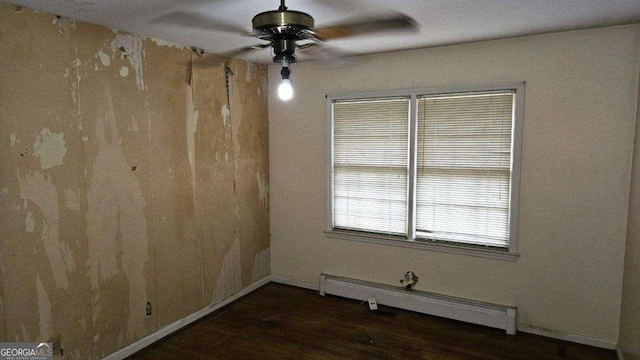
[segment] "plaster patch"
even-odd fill
[[[64,74],[64,78],[66,78],[70,75],[71,71],[77,71],[79,68],[81,64],[81,60],[80,59],[76,59],[71,62],[71,66],[65,69]]]
[[[38,171],[34,171],[22,177],[18,171],[17,176],[20,188],[20,199],[29,200],[38,207],[44,218],[42,233],[42,241],[51,266],[54,279],[58,289],[68,289],[68,280],[66,270],[65,260],[62,253],[62,246],[59,240],[59,216],[57,191],[50,178],[46,179],[42,173]]]
[[[150,40],[158,45],[158,46],[171,47],[182,50],[186,49],[184,46],[171,42],[159,39],[153,38],[154,37],[149,37]]]
[[[253,64],[249,62],[245,62],[246,64],[246,82],[250,82],[252,77],[253,66],[254,66]]]
[[[101,62],[103,66],[110,66],[111,60],[110,56],[100,50],[97,55],[99,56],[100,62]]]
[[[26,227],[26,232],[28,232],[33,233],[35,228],[35,221],[33,215],[34,214],[30,211],[28,211],[26,217],[25,223]]]
[[[144,53],[143,42],[143,38],[141,37],[129,34],[116,34],[115,39],[111,42],[110,47],[114,54],[119,49],[123,47],[127,54],[126,57],[129,61],[136,74],[136,83],[140,91],[141,90],[146,90],[143,75],[143,59]]]
[[[119,75],[120,73],[121,77],[126,78],[128,76],[129,72],[129,68],[125,66],[122,66],[119,72]]]
[[[71,273],[75,270],[75,263],[74,263],[71,251],[69,247],[66,243],[62,243],[61,246],[62,253],[65,261],[64,261],[67,271]]]
[[[40,278],[39,273],[36,277],[36,288],[38,299],[39,321],[40,336],[37,339],[41,341],[44,341],[50,338],[53,333],[52,314],[51,304],[48,295]]]
[[[251,283],[254,283],[265,278],[265,277],[269,276],[270,272],[270,248],[267,248],[257,253],[254,259],[252,271]]]
[[[64,134],[61,132],[60,134],[52,133],[48,128],[43,128],[41,132],[36,134],[36,140],[33,146],[34,148],[34,156],[40,159],[41,167],[43,170],[54,166],[61,165],[67,150],[65,145]]]
[[[241,280],[241,255],[240,242],[238,238],[236,238],[232,247],[227,252],[222,263],[221,272],[217,280],[213,295],[212,303],[214,304],[240,291],[242,287]]]
[[[132,123],[131,127],[132,131],[137,132],[139,131],[138,125],[134,115],[132,113]]]
[[[69,210],[80,210],[80,203],[77,194],[71,189],[67,188],[64,190],[66,201],[66,205]]]
[[[2,194],[5,195],[9,194],[9,189],[7,188],[3,188],[1,191]]]
[[[78,105],[78,97],[79,87],[78,83],[74,81],[72,84],[71,88],[70,92],[71,90],[72,101],[73,99],[74,104]]]
[[[188,157],[190,166],[191,176],[192,193],[194,204],[196,200],[196,174],[195,159],[196,155],[195,146],[195,135],[197,131],[197,125],[199,113],[195,108],[193,92],[190,88],[186,92],[186,123],[187,143]]]
[[[89,137],[87,136],[83,136],[82,139],[83,142],[87,142],[89,141]]]
[[[144,269],[148,259],[148,248],[147,225],[144,211],[146,206],[139,181],[132,171],[121,144],[121,140],[118,133],[114,108],[110,92],[106,90],[103,97],[107,103],[106,113],[96,120],[96,133],[94,139],[97,149],[87,193],[87,224],[89,263],[89,274],[95,310],[100,308],[100,283],[123,271],[126,276],[129,288],[128,295],[127,340],[134,341],[146,335],[146,328],[144,324],[147,295]]]
[[[227,105],[225,104],[224,104],[221,111],[223,118],[223,124],[226,126],[230,116],[230,111]]]
[[[19,143],[19,141],[16,137],[15,132],[14,132],[10,134],[10,146],[12,147],[17,143]]]
[[[265,175],[262,175],[258,172],[256,175],[258,185],[259,193],[259,198],[261,202],[264,207],[268,207],[268,203],[269,187],[267,183]]]

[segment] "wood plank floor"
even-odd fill
[[[615,352],[523,333],[511,336],[504,331],[381,306],[382,313],[370,312],[367,305],[358,301],[329,296],[323,297],[314,291],[271,283],[246,296],[134,355],[131,359],[338,359],[524,359],[616,359]]]

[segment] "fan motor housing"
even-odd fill
[[[294,34],[301,30],[313,29],[314,25],[314,19],[309,15],[302,12],[285,10],[283,11],[276,10],[278,11],[269,11],[258,14],[252,20],[252,25],[255,30],[271,32],[290,33]]]
[[[279,63],[292,63],[296,61],[294,54],[295,50],[295,41],[300,39],[300,34],[306,31],[313,30],[314,24],[314,19],[309,15],[302,12],[279,9],[275,11],[269,11],[258,14],[252,20],[252,25],[254,30],[259,33],[257,37],[271,42],[275,54],[273,61]]]

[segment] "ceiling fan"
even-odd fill
[[[319,49],[321,58],[333,58],[345,56],[320,45],[329,40],[341,39],[352,36],[394,31],[416,31],[418,27],[417,23],[407,15],[396,13],[361,18],[321,28],[315,29],[313,17],[306,13],[287,9],[285,0],[281,0],[279,9],[256,14],[252,20],[252,31],[249,35],[268,42],[242,48],[232,52],[226,55],[233,57],[245,52],[260,49],[273,48],[273,62],[281,64],[282,68],[281,72],[282,80],[278,92],[281,99],[288,100],[293,96],[293,90],[291,86],[289,64],[296,62],[295,52],[296,48],[302,51],[314,47]],[[155,23],[164,23],[236,33],[243,35],[247,34],[243,28],[217,20],[206,18],[196,13],[182,11],[178,11],[163,15],[151,21]]]

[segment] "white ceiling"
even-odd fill
[[[468,42],[560,31],[640,22],[640,0],[392,0],[290,0],[286,2],[290,10],[302,11],[314,16],[316,28],[360,16],[395,11],[404,13],[414,18],[420,26],[420,33],[396,34],[383,36],[364,35],[346,40],[331,41],[330,45],[337,49],[358,54],[381,52]],[[222,22],[235,24],[251,31],[251,17],[260,12],[277,9],[280,0],[113,0],[109,1],[85,0],[0,0],[54,14],[169,41],[184,45],[194,46],[216,53],[223,53],[261,42],[253,38],[229,33],[149,22],[155,18],[176,11],[192,11]],[[271,63],[268,49],[243,54],[239,57],[256,62]],[[304,60],[304,56],[299,56],[299,60]]]

